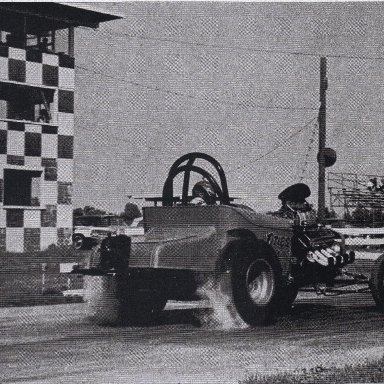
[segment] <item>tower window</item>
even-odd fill
[[[6,106],[6,118],[11,119],[33,121],[46,123],[50,123],[52,119],[50,110],[52,101],[53,103],[54,90],[50,89],[44,89],[31,86],[10,84],[6,82],[0,82],[0,99],[4,101],[0,104],[0,114],[4,114],[4,102]]]
[[[19,170],[11,169],[4,169],[4,206],[40,206],[40,183],[42,171]]]

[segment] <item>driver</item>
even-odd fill
[[[217,197],[210,183],[206,180],[202,180],[202,181],[197,182],[194,186],[192,190],[192,199],[191,203],[195,205],[212,205],[216,204],[216,199]]]

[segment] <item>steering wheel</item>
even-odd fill
[[[169,172],[163,188],[162,203],[163,206],[172,206],[174,202],[173,189],[173,183],[176,176],[184,171],[181,205],[188,205],[188,195],[191,171],[197,173],[203,176],[211,185],[218,198],[220,204],[229,204],[230,200],[228,192],[227,182],[225,174],[219,162],[212,157],[204,153],[195,152],[184,155],[174,162]],[[203,168],[193,165],[196,159],[202,159],[207,161],[214,167],[218,174],[221,186],[219,185],[213,176]]]

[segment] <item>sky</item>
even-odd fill
[[[317,156],[320,56],[327,56],[327,146],[334,148],[338,156],[336,164],[328,172],[351,172],[361,174],[382,174],[382,159],[384,96],[384,37],[382,32],[384,4],[372,2],[348,3],[315,3],[125,2],[88,4],[80,5],[122,15],[123,19],[101,24],[99,29],[81,28],[76,29],[76,66],[74,207],[92,205],[113,212],[121,212],[130,196],[160,196],[169,167],[179,156],[192,151],[205,152],[217,158],[226,172],[231,195],[241,199],[257,210],[264,211],[278,208],[277,194],[291,183],[306,182],[312,190],[311,202],[317,203]]]

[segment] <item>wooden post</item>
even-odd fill
[[[324,218],[325,208],[325,163],[324,150],[326,143],[326,103],[327,77],[327,61],[325,57],[320,57],[320,105],[318,118],[319,126],[319,143],[318,180],[318,216],[321,222]]]

